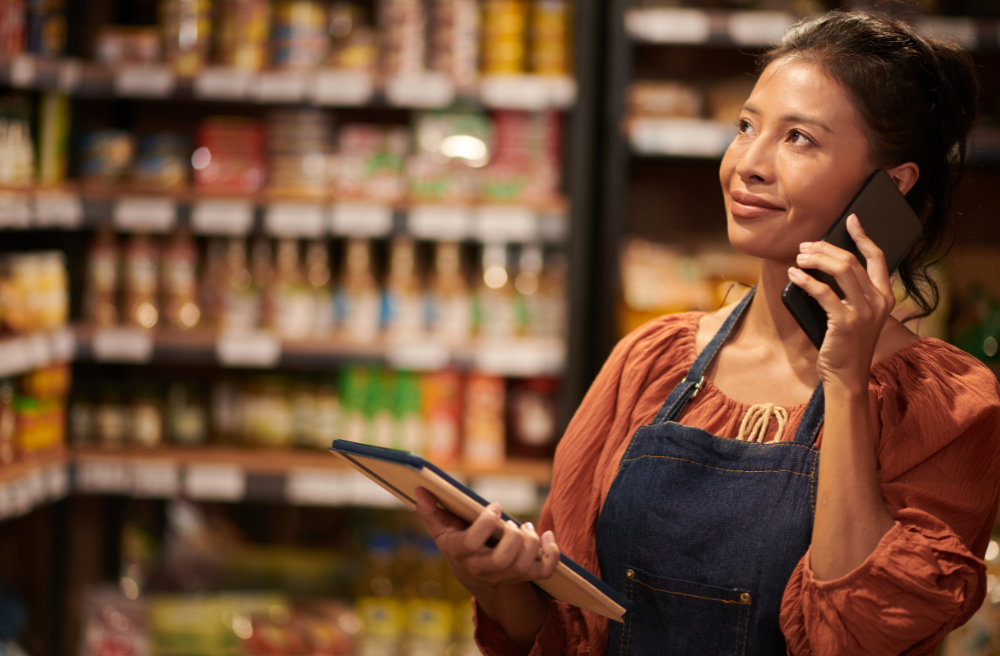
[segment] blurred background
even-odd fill
[[[41,655],[475,655],[469,601],[412,513],[324,450],[338,438],[410,450],[428,457],[521,520],[536,520],[548,490],[553,452],[565,425],[618,338],[663,312],[714,309],[741,296],[757,277],[757,264],[729,248],[717,171],[740,107],[752,87],[756,55],[798,19],[832,9],[879,9],[913,22],[922,33],[956,40],[974,54],[982,80],[982,115],[970,151],[956,249],[933,270],[945,296],[940,309],[913,329],[954,343],[1000,372],[1000,245],[990,192],[1000,184],[1000,7],[988,0],[881,2],[818,0],[358,0],[0,0],[0,653]],[[989,595],[981,612],[942,648],[947,655],[1000,654],[1000,544],[988,551]]]

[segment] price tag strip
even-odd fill
[[[305,98],[308,78],[305,74],[283,71],[285,72],[265,72],[257,75],[251,89],[251,96],[257,101],[263,103],[293,103],[300,102]]]
[[[767,45],[781,38],[790,26],[795,23],[795,18],[789,13],[777,11],[747,11],[745,12],[735,12],[729,15],[728,24],[728,33],[733,42],[739,45],[754,46]]]
[[[261,331],[223,333],[216,342],[216,353],[218,361],[224,366],[237,367],[261,367],[270,368],[276,366],[281,356],[281,342],[271,334]]]
[[[279,237],[306,237],[313,238],[321,236],[324,232],[325,222],[324,206],[314,203],[277,202],[268,206],[265,217],[265,229],[268,234]]]
[[[244,498],[246,490],[246,476],[243,470],[237,466],[225,465],[191,465],[186,468],[184,479],[184,491],[186,495],[193,499],[223,501],[238,501]]]
[[[152,359],[154,348],[154,340],[151,331],[135,328],[116,327],[96,329],[94,333],[91,346],[95,360],[113,362],[146,363]]]
[[[333,206],[331,214],[331,228],[333,233],[337,235],[365,237],[385,236],[392,231],[393,223],[393,211],[391,207],[386,205],[363,203],[338,203]]]
[[[386,348],[386,359],[391,368],[413,371],[435,371],[446,367],[451,360],[451,349],[444,344],[429,339],[415,340],[404,341],[390,341]]]
[[[179,468],[175,463],[166,461],[154,461],[144,462],[140,461],[133,464],[133,493],[136,497],[159,498],[168,498],[176,496],[180,491],[180,481]]]
[[[117,73],[114,80],[114,91],[117,96],[148,98],[166,98],[174,92],[176,82],[174,74],[169,68],[161,66],[127,66],[120,69]]]
[[[321,70],[314,75],[312,86],[310,90],[311,99],[315,104],[324,105],[351,106],[359,106],[367,104],[371,99],[374,93],[374,80],[370,74],[362,72],[342,70]]]
[[[496,205],[494,206],[483,206],[478,209],[476,231],[478,238],[485,242],[530,242],[537,240],[538,230],[537,216],[534,210],[525,207],[515,206]]]
[[[84,219],[84,209],[82,200],[78,195],[58,192],[38,192],[34,199],[34,222],[37,227],[55,227],[71,229],[79,228],[82,224]]]
[[[724,154],[734,136],[734,127],[725,124],[697,119],[637,119],[631,123],[629,136],[632,147],[637,153],[652,155],[668,155],[713,158],[719,158]]]
[[[177,209],[176,202],[169,198],[139,196],[131,197],[127,196],[119,199],[115,204],[113,212],[113,223],[118,230],[126,232],[141,232],[164,233],[172,231],[176,223],[177,217]]]
[[[32,210],[29,196],[14,192],[16,193],[0,193],[0,228],[26,228],[30,226],[32,218]]]
[[[480,476],[471,481],[470,487],[482,497],[501,504],[505,512],[512,513],[531,513],[540,509],[540,497],[537,484],[532,480],[524,477],[506,476]]]
[[[328,506],[340,506],[347,505],[353,502],[355,482],[353,472],[333,472],[322,470],[300,470],[291,472],[286,479],[285,496],[288,502],[299,505]]]
[[[464,239],[469,235],[471,220],[471,211],[464,207],[440,205],[416,205],[409,210],[407,218],[407,227],[409,234],[418,239],[449,240],[456,241]]]
[[[26,54],[21,54],[14,57],[10,62],[10,83],[12,87],[29,88],[34,84],[36,76],[36,63],[33,56]]]
[[[491,340],[481,342],[473,351],[473,366],[481,372],[504,376],[525,377],[560,373],[565,367],[565,345],[561,340],[535,339],[524,338],[511,340]]]
[[[451,105],[455,96],[454,86],[450,78],[442,73],[430,71],[398,76],[389,79],[386,84],[386,98],[390,104],[402,107],[427,108],[439,108]]]
[[[696,9],[664,8],[642,8],[625,11],[625,22],[626,32],[634,38],[651,42],[687,44],[692,43],[704,43],[709,40],[711,33],[711,19],[707,12]]]
[[[192,228],[197,234],[214,235],[241,236],[249,233],[253,223],[253,216],[254,208],[251,201],[236,199],[207,199],[194,202],[191,216]]]
[[[233,68],[221,67],[210,67],[205,69],[194,78],[193,85],[193,95],[199,99],[222,100],[242,100],[246,98],[254,81],[252,73]]]
[[[549,87],[545,80],[539,76],[531,75],[491,75],[483,78],[480,87],[480,97],[484,105],[491,108],[510,109],[533,111],[546,108],[550,103]]]
[[[96,459],[92,460],[78,461],[76,467],[75,486],[77,490],[86,493],[131,493],[133,488],[133,471],[131,463],[122,460],[112,459]]]

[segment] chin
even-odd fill
[[[762,224],[753,222],[737,222],[730,214],[727,218],[727,230],[730,243],[736,250],[744,254],[766,260],[786,261],[795,259],[798,249],[797,242],[790,250],[787,244],[781,243],[784,239],[776,240],[773,231],[765,229]]]

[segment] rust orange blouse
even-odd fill
[[[972,357],[939,340],[924,337],[874,365],[869,385],[882,493],[896,523],[865,562],[844,577],[829,581],[814,580],[807,551],[791,576],[783,597],[780,621],[791,655],[896,654],[932,654],[947,632],[969,619],[984,599],[985,569],[982,561],[994,523],[1000,491],[1000,387],[994,374]],[[695,358],[695,334],[701,313],[664,316],[641,327],[619,343],[582,402],[556,452],[552,489],[539,521],[539,533],[551,529],[561,550],[599,576],[595,542],[595,524],[626,447],[637,428],[652,421],[668,394],[683,377]],[[530,655],[604,655],[608,632],[605,618],[550,600],[546,619]],[[700,393],[686,407],[678,421],[735,439],[748,406],[728,398],[707,379]],[[506,656],[522,653],[490,618],[477,609],[477,641],[485,656]],[[806,407],[790,407],[783,439],[791,440]]]

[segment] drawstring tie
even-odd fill
[[[781,440],[784,429],[788,419],[788,413],[784,408],[770,403],[752,405],[746,413],[742,421],[737,438],[739,440],[763,444],[768,432],[771,418],[776,417],[778,424],[774,438],[765,443],[777,442]]]

